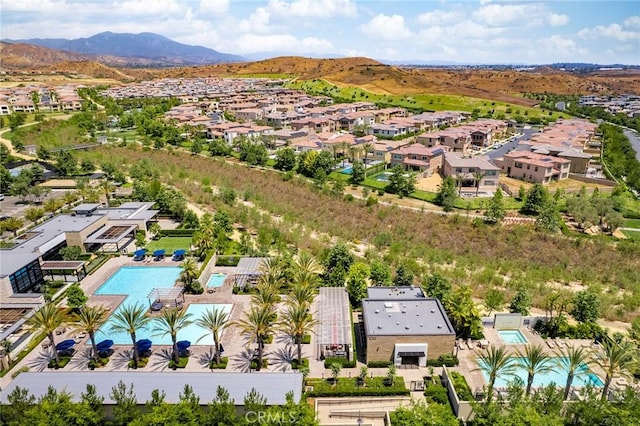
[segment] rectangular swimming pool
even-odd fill
[[[226,278],[226,274],[222,273],[215,273],[213,274],[212,274],[207,282],[207,287],[222,287],[224,282]]]
[[[526,338],[520,330],[498,330],[498,333],[504,344],[527,344],[528,342]]]
[[[555,367],[552,371],[545,373],[539,373],[534,376],[533,387],[544,387],[553,384],[559,387],[564,387],[566,383],[568,375],[566,358],[558,357],[553,357],[552,362]],[[596,387],[602,387],[603,383],[601,379],[588,368],[587,364],[582,364],[577,370],[573,381],[572,386],[577,387],[582,387],[589,385]],[[514,375],[500,376],[496,379],[495,387],[507,387],[509,383],[514,381],[515,377],[520,378],[525,384],[529,375],[524,367],[518,365],[515,371]],[[517,364],[521,363],[522,358],[513,358],[512,362]],[[482,370],[483,377],[488,382],[489,376],[487,372]]]
[[[98,295],[126,295],[125,299],[113,313],[125,306],[138,303],[148,309],[150,301],[147,296],[155,288],[168,288],[173,287],[181,272],[181,267],[135,266],[137,267],[121,267],[93,294]],[[211,335],[205,337],[197,343],[200,337],[204,336],[209,332],[195,324],[191,324],[178,332],[178,340],[188,340],[194,345],[213,345],[213,340]],[[117,345],[131,345],[131,338],[128,333],[117,333],[110,331],[112,324],[111,317],[101,326],[96,336],[96,340],[111,339]],[[171,345],[171,339],[170,335],[160,336],[152,330],[157,326],[153,319],[147,326],[136,331],[136,339],[150,339],[154,345]],[[187,313],[192,314],[190,320],[197,320],[206,309],[212,309],[216,307],[227,312],[231,312],[232,304],[192,304],[187,307]]]

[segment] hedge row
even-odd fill
[[[427,366],[438,367],[443,365],[447,367],[453,367],[458,366],[459,362],[458,358],[454,355],[450,354],[445,354],[440,356],[436,359],[431,359],[427,360]]]
[[[193,236],[197,230],[193,229],[164,229],[159,231],[159,236],[164,237],[168,237],[189,236]]]
[[[356,366],[356,361],[354,360],[347,360],[346,358],[342,357],[327,357],[324,361],[324,367],[328,369],[331,368],[332,363],[337,363],[341,365],[343,369],[344,368],[355,368]]]

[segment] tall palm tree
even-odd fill
[[[250,311],[245,313],[245,319],[241,319],[235,323],[240,328],[241,332],[257,342],[258,346],[258,370],[261,369],[263,356],[264,340],[273,330],[277,315],[274,308],[266,306],[252,305]]]
[[[137,303],[134,305],[126,305],[116,311],[112,316],[112,320],[111,331],[116,332],[126,332],[130,334],[133,346],[133,358],[136,369],[140,358],[138,348],[136,342],[136,331],[141,328],[144,328],[150,320],[150,318],[146,316],[146,308],[141,304]]]
[[[478,366],[475,370],[479,370],[487,373],[489,377],[487,391],[487,404],[491,402],[495,382],[498,377],[504,375],[513,375],[517,366],[513,359],[512,355],[508,354],[504,347],[489,346],[489,348],[477,358],[476,362]]]
[[[315,297],[315,289],[311,285],[305,284],[301,284],[295,283],[291,288],[287,297],[287,303],[294,305],[300,305],[309,308]]]
[[[293,282],[299,284],[307,284],[315,286],[319,280],[319,274],[323,273],[323,268],[318,262],[315,257],[307,252],[302,251],[293,259]]]
[[[548,373],[554,369],[554,364],[550,356],[546,354],[541,345],[527,345],[523,352],[519,351],[517,353],[519,358],[518,361],[518,365],[526,370],[528,376],[526,390],[526,396],[530,395],[531,389],[535,375],[539,373]]]
[[[586,348],[570,346],[565,349],[557,352],[559,364],[563,369],[567,371],[568,375],[564,391],[564,399],[567,400],[576,373],[581,366],[588,364],[591,351],[584,349]]]
[[[177,364],[179,361],[177,342],[177,333],[192,323],[193,321],[189,320],[192,315],[185,312],[187,311],[180,308],[172,308],[174,309],[169,309],[162,312],[161,316],[155,318],[156,326],[153,331],[161,336],[170,335],[172,342],[172,358]]]
[[[213,337],[215,348],[215,359],[217,364],[221,363],[220,350],[220,335],[223,329],[227,325],[229,318],[229,314],[221,309],[213,308],[214,309],[209,309],[204,312],[201,317],[195,320],[195,324],[202,328],[207,329]],[[197,340],[199,341],[208,335],[206,334],[201,337]]]
[[[11,358],[12,342],[6,338],[1,341],[0,342],[0,348],[2,351],[3,356],[6,356],[7,358],[8,365],[12,364],[11,363]]]
[[[195,257],[189,257],[184,260],[180,266],[181,270],[180,276],[180,280],[186,284],[189,285],[198,278],[200,270],[197,261]]]
[[[473,177],[475,181],[476,191],[476,198],[478,195],[479,189],[481,180],[485,175],[486,174],[479,169],[476,169],[473,173]]]
[[[256,293],[252,297],[252,302],[257,305],[263,306],[274,307],[281,300],[278,289],[275,285],[271,284],[266,284],[262,283],[256,286]]]
[[[104,195],[105,195],[106,203],[107,207],[109,207],[109,202],[111,193],[115,190],[115,186],[112,182],[107,179],[103,179],[99,184],[99,188]]]
[[[60,359],[57,351],[55,347],[55,342],[54,333],[57,328],[66,323],[64,316],[63,311],[53,304],[49,302],[37,311],[32,317],[27,320],[27,325],[34,329],[37,329],[47,335],[54,354],[56,367],[59,363]]]
[[[98,361],[98,353],[95,339],[95,335],[99,328],[107,319],[107,310],[102,306],[85,306],[74,316],[75,328],[76,331],[88,333],[92,346],[92,358]]]
[[[618,343],[611,339],[606,339],[601,346],[601,350],[596,353],[596,358],[595,363],[605,371],[605,378],[602,393],[602,399],[606,399],[612,380],[616,375],[624,377],[630,375],[630,369],[638,362],[636,359],[637,349],[630,341],[625,341]]]
[[[297,346],[297,356],[298,364],[300,364],[302,359],[302,341],[306,333],[311,332],[318,323],[318,321],[314,319],[308,307],[303,304],[289,304],[281,315],[281,319],[279,325],[280,329],[292,337]]]

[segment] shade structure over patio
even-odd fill
[[[186,250],[184,249],[177,249],[179,250],[175,250],[173,254],[176,256],[184,256],[186,252]]]
[[[151,340],[147,339],[140,339],[142,340],[138,340],[136,344],[138,351],[143,352],[145,352],[152,348],[152,344]]]
[[[75,341],[72,339],[68,339],[58,343],[56,346],[56,350],[59,351],[65,351],[71,348],[75,345]]]
[[[158,249],[153,252],[153,256],[156,257],[161,257],[165,255],[165,250],[163,249]]]
[[[186,340],[182,340],[184,341],[179,341],[177,342],[177,346],[178,350],[183,351],[191,346],[191,342]]]
[[[112,347],[114,343],[113,340],[107,339],[96,344],[96,348],[98,352],[102,352],[107,350],[111,348]]]

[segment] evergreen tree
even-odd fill
[[[443,180],[441,184],[439,185],[435,203],[443,207],[443,210],[447,212],[452,211],[455,203],[458,197],[456,187],[456,181],[450,176],[446,176]]]

